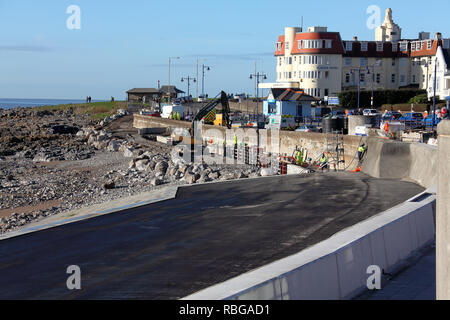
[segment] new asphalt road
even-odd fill
[[[339,231],[392,207],[423,191],[420,186],[403,181],[374,179],[361,174],[318,174],[306,177],[288,176],[236,181],[180,188],[176,199],[116,213],[0,241],[0,299],[178,299],[279,259],[284,258],[325,239]],[[78,265],[81,270],[81,290],[69,291],[65,283],[69,276],[66,272],[70,265]]]

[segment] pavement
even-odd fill
[[[436,250],[434,246],[427,249],[421,257],[410,266],[404,269],[387,282],[385,284],[380,291],[368,292],[358,297],[358,300],[436,300]]]
[[[175,199],[132,208],[7,239],[0,241],[0,299],[178,299],[291,255],[328,238],[336,233],[398,204],[422,192],[423,188],[415,184],[403,181],[371,178],[363,174],[342,174],[330,173],[307,176],[283,176],[209,184],[179,188]],[[78,265],[81,270],[81,290],[71,291],[67,289],[66,282],[69,276],[66,272],[70,265]]]

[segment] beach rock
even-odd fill
[[[134,152],[133,154],[134,148],[125,147],[123,151],[123,153],[124,157],[129,158],[133,158],[134,156]]]
[[[159,178],[155,177],[157,178],[152,179],[151,181],[151,185],[154,186],[158,186],[163,184],[163,180]]]
[[[148,164],[149,164],[149,160],[145,159],[141,160],[138,160],[135,164],[135,166],[136,170],[141,171],[143,171],[147,170]]]
[[[107,151],[114,152],[118,152],[121,145],[117,140],[111,140],[108,145],[107,150]]]
[[[103,185],[103,188],[106,190],[110,190],[115,189],[116,185],[115,186],[115,181],[111,180],[107,182]]]
[[[191,172],[187,172],[184,177],[184,180],[189,184],[195,184],[198,180],[200,177],[200,175]]]
[[[168,167],[168,163],[165,161],[159,161],[156,165],[154,171],[162,173],[164,175],[166,174]]]

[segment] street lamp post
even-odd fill
[[[195,77],[191,77],[189,76],[187,77],[183,77],[181,80],[181,82],[184,82],[186,79],[188,86],[188,97],[190,97],[190,81],[193,81],[195,84],[196,82],[197,81]]]
[[[204,90],[205,80],[205,71],[210,71],[211,69],[211,67],[210,66],[202,65],[202,97],[204,100],[205,96]]]
[[[259,83],[261,82],[260,79],[266,80],[268,76],[263,73],[256,72],[258,73],[252,74],[250,76],[250,80],[253,80],[254,77],[256,81],[256,93],[257,111],[257,120],[259,124]]]
[[[351,73],[354,77],[356,73],[357,70],[358,72],[358,89],[357,104],[358,112],[360,108],[360,92],[361,74],[361,67],[357,69],[351,69]]]
[[[171,60],[174,59],[180,59],[180,57],[169,57],[168,60],[168,92],[168,103],[170,103],[171,98],[170,94],[171,78]]]
[[[437,80],[437,64],[438,62],[436,57],[435,62],[434,78],[433,91],[434,89],[433,98],[433,108],[432,127],[432,132],[434,132],[434,125],[436,114],[436,98]]]

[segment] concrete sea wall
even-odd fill
[[[427,188],[437,184],[438,147],[417,143],[410,143],[391,141],[375,137],[370,137],[367,142],[368,148],[367,154],[364,161],[363,172],[373,177],[380,178],[405,179],[413,181]]]
[[[291,156],[297,147],[305,148],[308,152],[308,158],[317,159],[326,149],[326,135],[318,133],[310,133],[286,131],[259,130],[260,141],[260,145],[267,152]],[[235,134],[238,138],[238,143],[245,142],[251,146],[256,146],[258,139],[256,129],[244,128],[232,129],[230,130],[223,127],[204,125],[202,128],[202,139],[217,145],[223,145],[224,139],[228,145],[233,145]],[[191,124],[187,122],[164,119],[138,115],[134,115],[134,127],[139,129],[152,128],[167,128],[171,129],[180,128],[184,128],[189,129]],[[351,170],[355,168],[357,164],[357,160],[355,161],[357,150],[362,140],[361,137],[351,136],[344,136],[344,142],[346,166]]]

